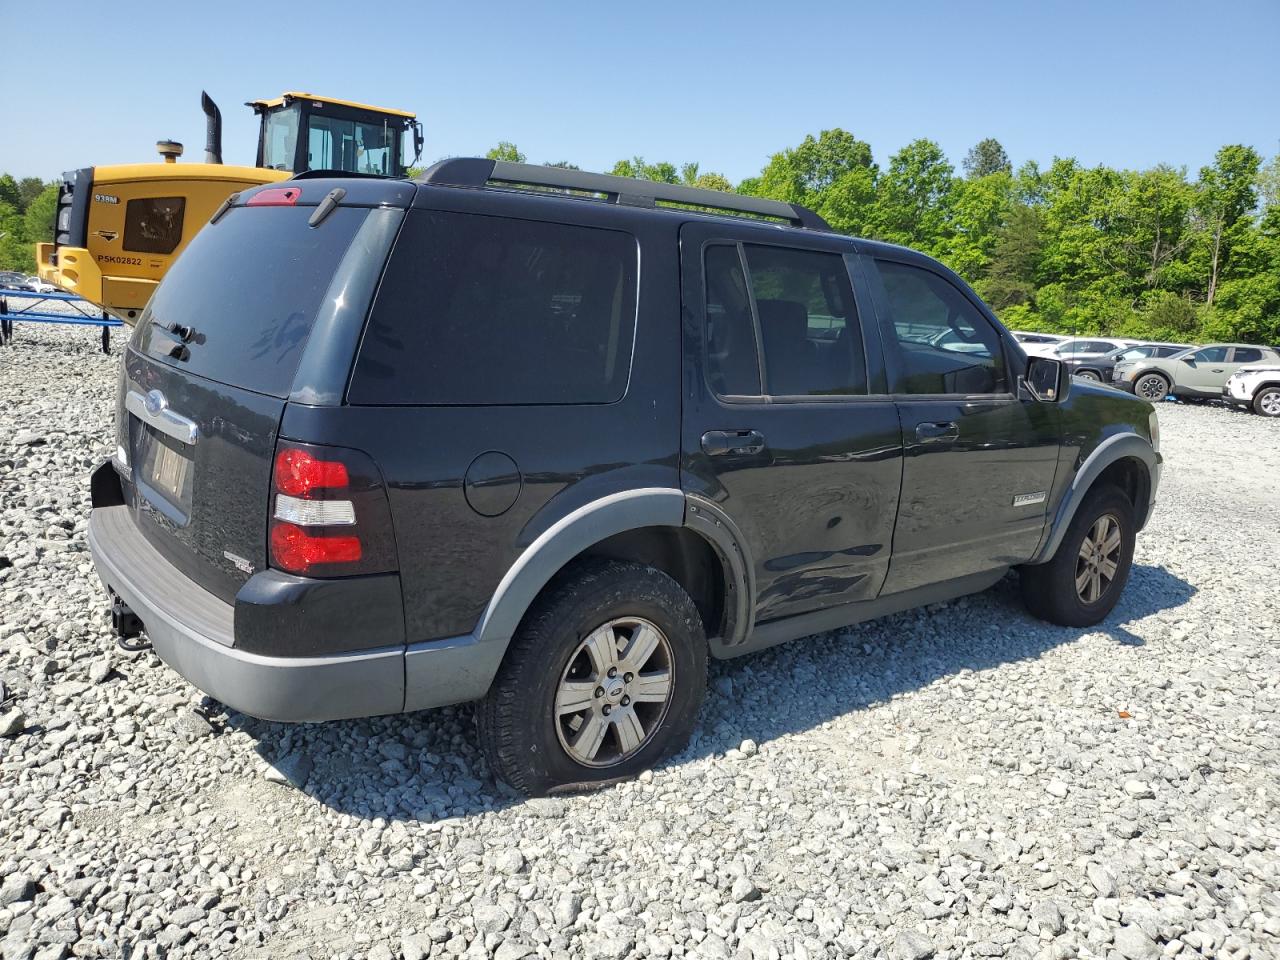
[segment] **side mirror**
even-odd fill
[[[1024,382],[1027,390],[1035,400],[1042,402],[1060,402],[1066,397],[1069,388],[1070,374],[1062,361],[1052,358],[1033,356],[1028,358]]]
[[[1195,361],[1193,357],[1181,357],[1183,363],[1194,366]]]

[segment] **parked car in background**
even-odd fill
[[[1159,425],[1152,404],[1066,375],[1059,360],[1023,357],[989,308],[945,265],[909,249],[835,234],[814,212],[771,200],[546,167],[463,158],[440,161],[416,179],[301,179],[240,193],[191,240],[150,299],[121,363],[115,455],[92,475],[88,541],[122,637],[144,628],[157,655],[221,702],[255,716],[297,722],[398,713],[476,699],[479,738],[493,773],[527,794],[633,777],[684,744],[697,721],[709,656],[727,657],[991,587],[1014,565],[1030,612],[1075,628],[1100,623],[1119,600],[1160,480]],[[770,222],[698,212],[690,206],[769,216]],[[539,187],[612,197],[608,203],[552,193]]]
[[[1190,400],[1221,399],[1228,378],[1242,365],[1262,361],[1280,361],[1280,354],[1273,348],[1259,345],[1239,344],[1212,344],[1190,349],[1166,358],[1150,357],[1117,363],[1113,369],[1112,384],[1153,402],[1162,400],[1171,395]]]
[[[1116,363],[1129,360],[1137,360],[1149,357],[1169,357],[1193,348],[1191,344],[1139,343],[1132,346],[1121,347],[1099,356],[1074,357],[1063,362],[1074,375],[1087,379],[1107,383],[1111,382],[1113,370]]]
[[[26,285],[27,277],[21,273],[5,271],[0,273],[0,288],[15,290],[25,289]]]
[[[1033,332],[1019,332],[1015,331],[1011,334],[1017,342],[1024,345],[1024,350],[1026,344],[1052,344],[1060,342],[1067,338],[1061,335]]]
[[[1261,362],[1247,364],[1236,369],[1228,378],[1222,392],[1222,399],[1234,405],[1246,407],[1263,416],[1280,418],[1280,363],[1268,359]]]
[[[1023,344],[1024,351],[1030,355],[1044,356],[1066,361],[1098,357],[1122,347],[1133,345],[1139,341],[1124,339],[1090,337],[1086,338],[1068,338],[1056,343],[1046,344]]]
[[[59,288],[54,285],[44,281],[35,276],[29,276],[25,278],[23,285],[26,289],[36,293],[44,294],[57,292]]]

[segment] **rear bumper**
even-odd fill
[[[234,608],[179,572],[148,542],[134,522],[128,505],[96,507],[91,514],[87,540],[97,572],[106,588],[118,595],[144,623],[147,637],[162,660],[199,689],[232,708],[255,717],[281,721],[318,721],[396,713],[404,708],[405,647],[401,646],[311,657],[276,657],[234,649]]]

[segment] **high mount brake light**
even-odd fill
[[[261,190],[247,200],[246,206],[295,206],[300,198],[302,193],[301,188],[292,186],[288,187],[270,188]]]

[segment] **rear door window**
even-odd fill
[[[300,358],[326,290],[355,233],[369,212],[367,208],[339,207],[316,228],[307,226],[314,207],[233,207],[220,220],[201,229],[171,267],[139,319],[132,344],[140,353],[166,364],[201,377],[277,397],[287,396]]]
[[[634,236],[618,231],[547,222],[415,209],[408,214],[374,304],[348,392],[349,403],[379,405],[497,405],[610,403],[623,397],[629,379],[636,311],[638,248]]]
[[[1238,347],[1233,349],[1232,362],[1237,363],[1250,363],[1262,360],[1262,353],[1260,349],[1254,348],[1242,348]]]

